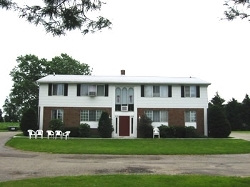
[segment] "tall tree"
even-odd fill
[[[250,99],[248,95],[246,93],[246,95],[243,101],[242,102],[242,119],[245,126],[245,128],[249,130],[250,128]]]
[[[210,106],[208,109],[208,134],[210,137],[219,138],[226,138],[230,135],[231,131],[230,123],[228,121],[222,108],[223,107],[221,107],[217,105],[213,105],[215,106]]]
[[[102,30],[104,28],[111,28],[111,22],[107,19],[99,15],[96,19],[92,19],[93,15],[92,12],[100,11],[104,3],[100,0],[43,0],[43,5],[37,4],[36,0],[32,6],[26,4],[24,7],[20,7],[17,3],[18,1],[14,2],[11,0],[0,0],[0,8],[3,8],[7,10],[13,10],[18,12],[20,17],[25,18],[27,21],[36,25],[41,25],[45,27],[46,32],[51,33],[55,36],[65,35],[67,31],[78,29],[84,34],[91,33]]]
[[[228,10],[224,11],[225,19],[229,20],[233,20],[237,18],[244,19],[246,19],[245,18],[249,20],[250,13],[249,11],[250,5],[249,0],[226,0],[224,5],[228,8],[226,9]]]
[[[18,108],[15,104],[11,103],[10,99],[11,98],[7,97],[3,106],[3,109],[5,113],[4,120],[6,122],[17,122],[19,120],[18,117]]]
[[[15,106],[16,112],[19,116],[23,113],[24,109],[31,108],[37,111],[38,105],[38,98],[39,88],[36,82],[39,79],[45,76],[54,72],[58,74],[70,74],[89,75],[92,71],[88,65],[80,62],[72,58],[66,54],[61,54],[61,56],[55,57],[50,61],[48,61],[44,58],[40,59],[34,55],[27,55],[18,57],[17,60],[18,65],[10,72],[10,74],[14,83],[12,87],[11,92],[9,95],[9,100],[6,100],[4,107],[4,111],[8,114],[9,109],[11,112],[12,106]]]
[[[218,92],[217,91],[214,97],[213,97],[209,103],[209,106],[214,106],[215,105],[220,107],[224,107],[224,102],[226,101],[222,98],[220,96]]]
[[[226,116],[231,126],[231,129],[234,130],[242,130],[243,127],[242,126],[243,122],[241,117],[242,115],[241,110],[242,112],[242,104],[238,102],[238,101],[233,98],[225,105],[225,110]]]
[[[2,113],[3,115],[1,108],[0,110],[0,122],[1,122],[5,121],[3,119]]]

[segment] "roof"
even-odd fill
[[[43,83],[98,83],[117,84],[115,83],[124,84],[187,84],[206,85],[210,85],[211,83],[202,80],[194,77],[173,77],[151,76],[129,76],[125,75],[113,76],[105,76],[85,75],[49,75],[47,76],[42,78],[36,81],[40,84]]]

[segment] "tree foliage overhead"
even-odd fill
[[[67,31],[78,29],[84,34],[91,33],[102,30],[104,28],[110,28],[112,23],[107,19],[99,15],[96,19],[93,19],[91,15],[94,12],[100,11],[104,3],[100,0],[43,0],[43,6],[36,4],[35,0],[33,6],[25,5],[24,7],[20,7],[17,3],[10,0],[0,0],[0,7],[9,10],[14,10],[18,12],[20,17],[26,19],[27,21],[36,25],[41,25],[45,27],[46,32],[51,33],[55,36],[65,35]]]
[[[61,54],[61,56],[55,56],[50,62],[43,58],[41,59],[34,55],[29,55],[21,56],[17,57],[17,61],[18,65],[11,70],[10,74],[12,78],[13,84],[9,98],[5,101],[4,108],[5,113],[10,116],[14,113],[20,116],[24,109],[31,108],[37,111],[38,107],[38,100],[39,88],[36,82],[39,79],[49,74],[54,74],[52,73],[61,74],[67,74],[86,75],[90,75],[92,70],[90,69],[89,65],[80,62],[72,58],[66,54]]]
[[[226,9],[228,10],[224,11],[225,19],[229,20],[233,20],[237,18],[243,19],[247,18],[249,20],[250,13],[249,11],[250,5],[249,0],[227,0],[224,5],[228,8]]]

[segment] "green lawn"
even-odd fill
[[[17,122],[0,122],[0,131],[8,131],[8,127],[12,126],[13,127],[19,127],[19,123]]]
[[[85,187],[124,187],[185,187],[195,187],[193,186],[206,187],[249,187],[250,182],[250,178],[230,177],[210,176],[188,175],[175,175],[171,176],[165,175],[93,175],[89,176],[63,177],[31,179],[16,181],[0,182],[0,187],[18,187],[22,186],[29,187],[36,187],[40,186],[53,187],[74,187],[78,186]]]
[[[186,154],[190,155],[205,154],[231,154],[250,153],[250,142],[242,140],[227,138],[229,139],[211,139],[207,138],[201,139],[123,139],[72,139],[66,140],[56,139],[28,139],[27,137],[11,138],[6,144],[8,146],[23,150],[39,152],[74,154],[99,154],[144,155],[165,155]],[[136,174],[132,175],[94,175],[66,177],[41,178],[4,182],[0,182],[0,187],[14,187],[21,186],[30,187],[45,186],[62,187],[66,186],[99,187],[97,186],[106,187],[126,186],[133,187],[157,187],[161,186],[180,187],[191,187],[195,186],[204,187],[219,187],[223,186],[230,187],[248,187],[250,183],[250,177],[230,177],[214,176],[192,175],[142,175]]]
[[[127,155],[186,155],[219,154],[235,154],[250,153],[250,141],[246,141],[237,139],[170,139],[72,139],[66,140],[56,139],[46,139],[48,138],[40,139],[17,138],[13,138],[6,143],[7,147],[8,146],[23,150],[38,152],[58,153],[69,154],[104,154]]]

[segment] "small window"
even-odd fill
[[[165,111],[151,110],[149,111],[145,111],[145,115],[149,118],[154,122],[168,122],[168,111],[163,110]]]
[[[50,96],[54,95],[52,96],[67,96],[68,92],[67,94],[68,90],[68,84],[64,84],[60,83],[61,84],[49,84],[48,91],[48,95]]]
[[[172,91],[171,86],[163,85],[146,85],[141,87],[141,89],[145,89],[141,91],[144,93],[140,95],[143,97],[172,97]]]
[[[55,109],[53,110],[52,111],[52,119],[61,119],[63,122],[63,110],[61,109]]]
[[[186,111],[185,114],[185,122],[196,122],[196,111]]]
[[[81,110],[80,115],[80,121],[99,121],[100,117],[102,113],[102,111],[100,110]]]
[[[108,96],[108,89],[108,85],[104,86],[106,85],[96,85],[82,84],[78,84],[77,87],[77,96]],[[106,88],[107,90],[105,90]]]
[[[200,87],[198,86],[182,86],[181,89],[181,96],[184,97],[200,97]]]

